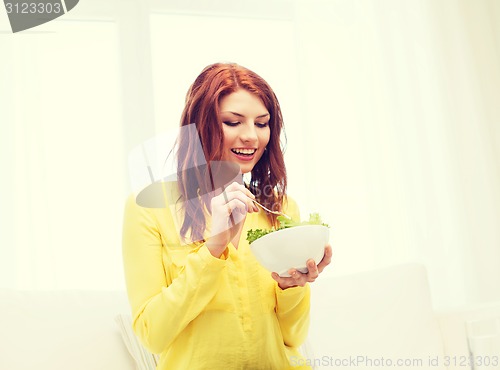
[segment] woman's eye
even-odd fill
[[[224,121],[223,123],[227,125],[232,127],[236,126],[241,122],[234,122]]]
[[[268,126],[268,122],[264,123],[260,123],[256,122],[256,124],[255,122],[256,126],[260,128],[264,128]]]

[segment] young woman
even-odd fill
[[[134,197],[129,198],[125,210],[123,237],[123,252],[127,289],[132,310],[134,331],[151,352],[161,354],[158,369],[246,369],[257,370],[310,368],[294,366],[303,362],[297,349],[308,335],[310,295],[309,285],[331,261],[331,246],[325,246],[325,256],[317,266],[312,259],[307,262],[308,274],[290,270],[291,277],[282,277],[266,271],[254,258],[245,237],[248,229],[269,228],[276,224],[276,216],[256,207],[253,198],[271,209],[282,211],[299,221],[299,213],[296,203],[286,195],[286,173],[280,139],[283,122],[278,100],[269,85],[257,74],[239,65],[218,63],[206,67],[189,88],[180,127],[196,127],[195,135],[181,131],[177,144],[178,177],[176,183],[164,192],[166,204],[176,204],[174,208],[145,208],[138,205]],[[242,173],[251,175],[247,187],[240,181],[231,182],[214,194],[210,163],[235,163]],[[199,161],[205,159],[208,167]]]

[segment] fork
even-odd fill
[[[256,200],[252,199],[254,203],[255,203],[263,209],[268,212],[273,214],[280,215],[290,220],[292,219],[292,218],[284,213],[276,211],[273,211],[267,208],[258,202]]]

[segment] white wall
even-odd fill
[[[500,104],[500,4],[494,0],[424,1],[274,1],[246,3],[216,1],[207,6],[204,2],[108,1],[85,0],[61,19],[19,34],[11,34],[6,15],[0,12],[0,75],[0,161],[5,174],[1,183],[0,286],[15,288],[54,289],[67,288],[111,289],[123,287],[120,250],[122,203],[129,189],[126,167],[128,152],[143,140],[177,125],[184,96],[189,84],[206,64],[229,59],[255,70],[271,83],[283,104],[288,136],[287,164],[291,193],[300,203],[303,215],[318,210],[333,227],[334,264],[325,274],[344,274],[407,261],[420,261],[427,266],[436,307],[500,299],[500,232]]]

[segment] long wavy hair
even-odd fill
[[[203,241],[203,234],[206,228],[204,207],[211,212],[210,201],[205,197],[199,197],[199,193],[206,194],[213,190],[210,177],[210,161],[221,161],[223,156],[222,145],[224,139],[219,107],[220,99],[242,88],[260,98],[270,114],[270,140],[262,156],[251,171],[251,179],[248,187],[258,201],[268,208],[280,211],[286,195],[287,179],[283,154],[286,136],[283,143],[280,141],[283,128],[283,118],[277,97],[267,82],[253,71],[234,63],[215,63],[204,68],[188,90],[180,123],[180,127],[195,124],[197,130],[182,130],[177,140],[176,148],[178,183],[181,198],[189,200],[189,202],[183,202],[184,218],[180,231],[181,238],[193,241]],[[276,215],[267,214],[271,225],[277,226]],[[204,159],[208,165],[199,160]],[[201,146],[195,145],[201,142]]]

